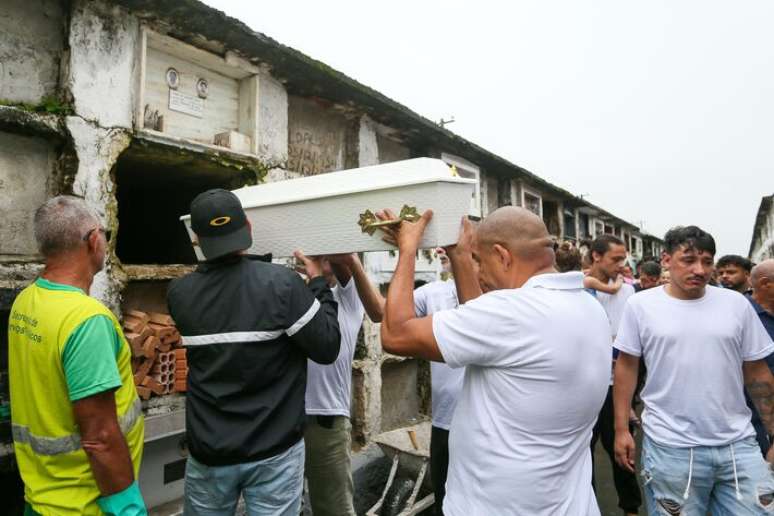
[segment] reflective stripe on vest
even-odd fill
[[[64,454],[74,452],[78,450],[82,447],[80,434],[76,432],[67,436],[55,438],[38,436],[32,434],[27,426],[16,424],[12,424],[12,434],[14,443],[19,444],[28,444],[35,454],[49,456]],[[119,426],[123,434],[127,434],[131,430],[142,415],[142,407],[139,399],[137,397],[127,412],[118,418]]]

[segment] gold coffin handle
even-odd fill
[[[379,227],[381,227],[400,224],[403,221],[416,222],[420,217],[417,208],[412,206],[404,205],[401,210],[397,219],[386,220],[382,221],[378,219],[374,213],[368,209],[359,215],[358,225],[361,227],[361,232],[373,235]]]

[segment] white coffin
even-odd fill
[[[398,213],[404,205],[415,207],[420,213],[432,208],[434,215],[420,247],[429,248],[454,244],[457,240],[461,218],[469,213],[476,180],[456,177],[454,170],[440,160],[428,158],[413,159],[242,188],[234,191],[242,203],[252,226],[253,244],[250,253],[261,254],[271,253],[276,257],[290,256],[297,248],[309,255],[392,250],[394,247],[384,242],[380,230],[371,235],[364,233],[359,225],[360,215],[369,210],[375,212],[384,208],[390,208]],[[181,217],[194,243],[197,239],[190,228],[190,215]],[[194,245],[198,258],[203,260],[200,250]]]

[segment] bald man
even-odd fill
[[[582,272],[557,273],[554,268],[553,242],[541,220],[527,210],[505,206],[487,217],[474,235],[469,222],[464,220],[458,245],[448,248],[461,307],[417,319],[413,309],[414,256],[432,213],[427,211],[417,223],[404,222],[385,237],[397,245],[401,254],[388,294],[381,333],[383,347],[388,352],[446,363],[453,368],[466,367],[462,391],[451,426],[449,446],[450,460],[443,511],[446,516],[505,514],[596,516],[600,514],[591,486],[591,458],[589,448],[591,432],[608,387],[611,347],[607,318],[601,306],[584,291]],[[478,282],[474,270],[474,260],[479,266]],[[381,218],[395,218],[388,211]]]

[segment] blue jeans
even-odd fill
[[[217,516],[234,514],[240,495],[244,498],[247,516],[295,516],[299,515],[303,486],[305,448],[303,439],[286,451],[270,458],[254,462],[224,466],[205,466],[189,456],[186,467],[184,516]]]
[[[642,453],[642,473],[647,508],[649,516],[706,516],[709,512],[714,516],[737,516],[774,514],[774,479],[768,465],[762,456],[755,437],[749,437],[726,446],[714,447],[676,448],[659,445],[644,435]]]

